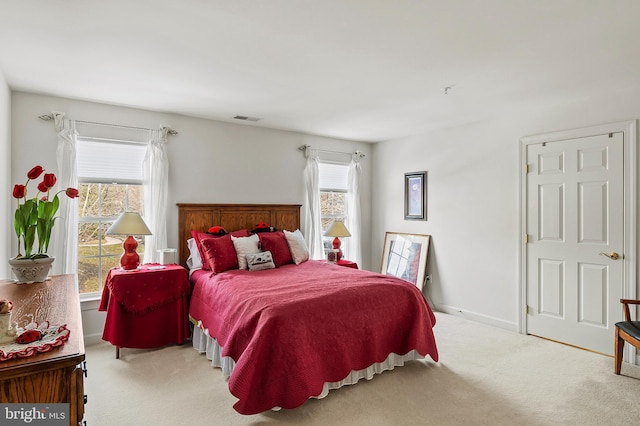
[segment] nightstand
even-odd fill
[[[173,344],[181,344],[191,336],[188,318],[189,297],[191,289],[187,270],[178,265],[168,265],[144,264],[139,269],[127,271],[113,267],[106,278],[99,310],[107,312],[102,339],[116,346],[116,358],[119,358],[120,348],[155,348]]]

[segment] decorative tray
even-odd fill
[[[18,326],[16,329],[16,337],[28,330],[37,329],[42,333],[42,339],[26,344],[18,343],[14,340],[8,343],[0,344],[0,361],[6,361],[11,359],[28,357],[36,354],[50,351],[55,348],[63,345],[69,338],[70,332],[67,328],[67,324],[59,325],[50,325],[48,320],[40,324],[33,322],[23,328]]]

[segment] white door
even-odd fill
[[[624,132],[618,132],[579,138],[527,145],[526,152],[527,173],[526,178],[527,206],[526,229],[526,272],[527,333],[532,334],[606,354],[613,354],[614,324],[621,319],[620,299],[623,295],[624,279],[624,199]]]

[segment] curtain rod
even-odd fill
[[[76,123],[88,124],[101,126],[119,128],[123,128],[139,130],[155,130],[155,129],[139,127],[122,125],[111,124],[79,120],[75,120]],[[39,119],[46,121],[50,121],[55,119],[52,113],[38,116]],[[167,133],[171,135],[177,135],[178,131],[169,128]]]
[[[318,152],[334,154],[352,155],[354,154],[359,158],[361,158],[366,157],[364,156],[366,155],[359,151],[356,151],[352,153],[350,152],[335,151],[327,150],[317,150]],[[303,145],[299,147],[297,148],[303,152],[312,147],[309,145]]]

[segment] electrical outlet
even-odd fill
[[[432,282],[432,276],[431,274],[427,274],[425,278],[426,282]]]

